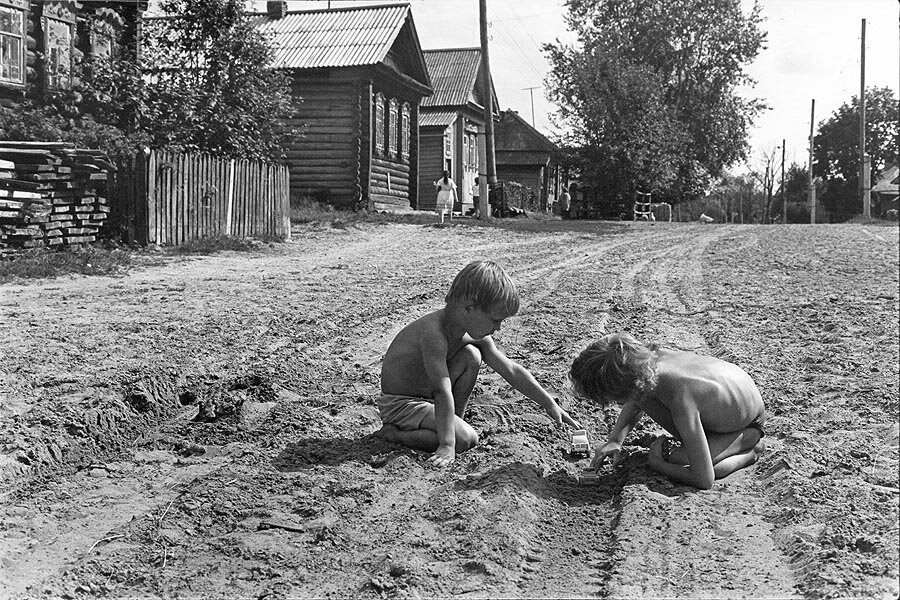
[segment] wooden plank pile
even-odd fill
[[[113,167],[105,153],[99,150],[80,149],[64,142],[25,142],[0,140],[0,251],[36,247],[81,244],[95,241],[110,211],[107,193],[107,180]]]

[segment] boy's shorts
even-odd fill
[[[747,428],[752,428],[757,429],[760,433],[760,438],[765,437],[766,433],[764,428],[764,424],[766,419],[766,414],[763,409],[763,412],[754,419],[751,423],[747,425]]]
[[[392,424],[403,430],[411,430],[420,429],[425,418],[434,414],[434,407],[433,400],[417,397],[386,394],[380,397],[377,402],[382,421],[386,424]]]

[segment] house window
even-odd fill
[[[0,4],[0,82],[7,83],[24,84],[24,20],[25,10],[16,7]]]
[[[452,133],[449,129],[445,131],[444,138],[444,155],[446,159],[452,159]]]
[[[64,21],[49,17],[45,17],[44,21],[45,29],[45,44],[47,85],[49,89],[58,89],[67,88],[71,86],[72,46],[73,37],[72,32],[72,25]]]
[[[393,157],[397,155],[398,147],[398,102],[394,99],[389,100],[389,120],[388,143],[389,143],[388,154]]]
[[[477,170],[478,166],[477,136],[476,134],[468,134],[469,142],[469,150],[470,154],[469,165],[471,169]]]
[[[382,154],[384,150],[384,134],[385,130],[384,107],[384,101],[383,96],[380,92],[375,95],[374,105],[375,113],[375,123],[374,127],[375,131],[375,151]]]
[[[91,24],[90,39],[90,50],[92,57],[100,59],[112,59],[114,56],[116,31],[111,24],[99,21],[95,21]]]
[[[401,133],[401,154],[403,158],[408,158],[410,150],[410,110],[408,104],[404,103],[402,107],[402,117],[401,122],[402,126]]]

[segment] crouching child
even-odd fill
[[[482,363],[487,364],[515,389],[540,405],[554,422],[580,427],[525,368],[508,358],[495,344],[492,334],[500,330],[503,321],[519,311],[519,298],[515,285],[502,268],[490,261],[475,261],[464,267],[456,276],[445,298],[445,306],[414,321],[399,332],[387,349],[381,371],[381,396],[378,403],[383,425],[378,434],[385,439],[414,449],[434,453],[428,460],[440,468],[454,461],[457,454],[473,447],[478,443],[478,434],[463,418]]]
[[[571,365],[569,377],[576,394],[605,406],[613,402],[621,406],[621,411],[606,443],[597,447],[591,466],[597,470],[608,457],[615,465],[621,457],[622,446],[628,434],[645,413],[674,438],[659,437],[650,445],[649,466],[672,479],[702,489],[710,489],[714,481],[755,463],[764,448],[763,427],[766,415],[760,392],[751,377],[738,366],[714,357],[663,348],[655,344],[645,345],[627,333],[614,333],[603,337],[588,346]]]

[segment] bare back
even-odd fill
[[[423,348],[427,345],[437,348],[445,348],[448,361],[462,346],[476,342],[466,334],[454,336],[450,334],[445,322],[445,311],[441,309],[428,314],[409,324],[400,331],[389,346],[383,361],[381,375],[381,393],[427,398],[432,398],[435,391],[429,380],[423,358]]]
[[[652,398],[648,399],[648,404],[658,403],[667,408],[670,413],[695,407],[700,416],[701,422],[705,431],[724,433],[738,431],[746,427],[750,422],[764,414],[764,406],[759,390],[750,376],[738,366],[714,357],[685,352],[677,352],[660,349],[658,361],[658,383]],[[653,407],[647,406],[648,413],[652,412]]]

